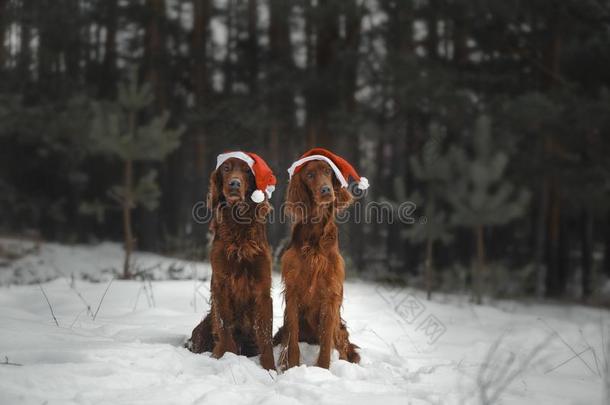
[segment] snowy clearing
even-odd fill
[[[343,314],[354,342],[361,347],[362,362],[358,366],[334,358],[329,371],[314,367],[318,347],[301,344],[303,366],[279,373],[263,371],[256,358],[228,355],[217,361],[207,354],[192,354],[181,346],[208,308],[209,283],[192,277],[209,279],[210,267],[204,263],[191,263],[149,254],[136,254],[136,260],[154,276],[152,282],[111,280],[111,272],[101,270],[121,267],[122,251],[118,244],[70,247],[45,243],[38,249],[21,242],[0,240],[5,249],[19,247],[24,258],[0,263],[0,362],[0,402],[4,404],[81,404],[102,403],[125,404],[241,404],[372,404],[472,404],[489,403],[518,404],[604,404],[604,356],[602,330],[610,318],[605,310],[577,306],[542,304],[527,305],[509,301],[497,302],[492,306],[473,306],[462,296],[438,296],[429,303],[420,291],[385,287],[358,280],[346,282]],[[283,306],[279,276],[274,276],[274,330],[281,326]],[[59,327],[55,323],[43,292],[49,300]]]

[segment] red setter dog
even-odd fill
[[[340,315],[340,310],[343,298],[344,261],[339,251],[338,240],[338,229],[335,223],[335,213],[348,207],[352,200],[351,193],[341,186],[328,163],[319,160],[305,163],[300,170],[291,178],[288,189],[286,209],[293,222],[291,240],[290,244],[281,259],[282,275],[285,286],[285,304],[284,324],[274,337],[274,345],[282,343],[284,349],[280,361],[283,368],[288,368],[299,365],[300,359],[299,341],[320,345],[317,367],[329,368],[332,348],[338,349],[340,358],[355,363],[359,363],[360,357],[356,350],[357,346],[351,343],[345,324]]]
[[[249,356],[260,354],[260,364],[266,369],[276,369],[272,349],[272,299],[270,294],[271,286],[271,251],[267,240],[265,219],[270,210],[270,206],[266,200],[258,204],[251,202],[248,197],[256,187],[253,173],[245,161],[230,157],[211,174],[207,205],[215,211],[211,229],[214,235],[210,256],[212,268],[210,312],[200,324],[193,330],[191,340],[191,351],[198,353],[211,350],[213,357],[220,358],[227,352]]]

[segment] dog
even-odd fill
[[[352,196],[346,188],[345,177],[337,166],[336,161],[344,170],[347,163],[327,150],[317,148],[305,154],[297,163],[302,162],[292,176],[289,183],[285,208],[293,223],[290,243],[281,258],[281,264],[285,304],[284,323],[274,337],[274,345],[282,344],[283,348],[280,363],[283,369],[300,365],[299,341],[320,345],[317,367],[329,368],[332,348],[339,350],[339,358],[357,364],[360,360],[356,345],[350,342],[346,326],[340,315],[343,296],[343,286],[345,274],[344,261],[340,253],[338,241],[338,229],[335,223],[335,216],[351,204]]]
[[[212,270],[210,311],[201,323],[193,330],[191,338],[191,350],[197,353],[211,351],[214,358],[220,358],[227,352],[248,356],[260,355],[260,365],[266,369],[275,369],[272,345],[271,250],[266,235],[266,218],[272,208],[266,199],[260,200],[260,190],[254,190],[266,181],[267,193],[274,188],[275,179],[262,159],[255,154],[240,152],[231,152],[219,156],[216,170],[211,174],[207,202],[213,213],[211,228],[213,239],[210,255]]]

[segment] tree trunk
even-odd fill
[[[475,229],[476,245],[477,254],[476,273],[473,281],[474,283],[475,300],[478,305],[482,304],[482,298],[484,281],[485,273],[485,259],[484,238],[483,227],[478,225]]]
[[[344,67],[343,71],[344,89],[343,99],[346,109],[350,114],[356,112],[356,93],[358,72],[359,60],[359,51],[361,40],[361,25],[362,15],[358,3],[354,0],[344,0],[343,4],[345,8],[345,34],[344,45],[341,47],[344,54],[342,60]],[[357,142],[352,143],[357,144]]]
[[[22,4],[20,11],[21,15],[20,22],[20,47],[18,61],[18,72],[19,81],[24,85],[30,81],[31,51],[30,47],[31,41],[32,12],[32,3],[27,1]],[[39,60],[40,65],[43,61]]]
[[[591,214],[586,208],[583,208],[581,216],[581,265],[582,271],[581,275],[582,291],[582,299],[586,300],[590,298],[592,293],[592,278],[593,256],[593,222]]]
[[[427,56],[431,59],[438,59],[438,49],[439,39],[437,27],[438,21],[437,19],[438,15],[438,0],[430,0],[429,2],[426,19],[427,34],[425,42]]]
[[[155,102],[153,114],[159,114],[167,109],[169,105],[169,98],[167,72],[168,63],[166,48],[165,10],[166,12],[165,0],[147,0],[147,7],[149,14],[149,18],[147,22],[145,37],[145,51],[144,76],[152,87],[155,97]],[[138,210],[139,230],[138,247],[143,250],[158,251],[164,239],[165,232],[161,232],[161,228],[166,230],[161,223],[160,213],[168,208],[167,199],[162,197],[160,201],[160,207],[153,211],[144,209]],[[162,189],[168,189],[174,183],[167,181],[168,175],[166,167],[157,163],[145,162],[140,165],[142,172],[147,172],[153,169],[159,171],[159,182]],[[173,207],[169,211],[168,217],[173,213]]]
[[[468,39],[467,34],[468,22],[464,12],[465,5],[458,4],[456,6],[457,10],[452,21],[453,33],[452,44],[453,42],[453,63],[459,68],[463,68],[468,62]]]
[[[132,279],[130,259],[133,249],[133,240],[134,242],[131,220],[131,212],[133,205],[133,161],[129,159],[124,162],[124,194],[122,203],[124,235],[124,245],[125,253],[123,269],[123,279]]]
[[[356,0],[347,0],[342,2],[345,20],[345,32],[340,52],[340,58],[342,69],[343,92],[341,101],[344,109],[351,118],[359,115],[358,106],[356,98],[361,39],[362,12],[360,6]],[[346,251],[356,269],[360,270],[364,269],[365,229],[368,225],[357,221],[350,221],[346,228],[350,235]],[[350,130],[341,134],[335,134],[341,136],[340,141],[341,149],[347,152],[347,158],[357,166],[360,166],[360,138],[359,129],[355,128],[355,134]],[[364,210],[365,198],[360,198],[356,203],[360,206],[354,209]],[[400,236],[396,235],[396,242],[400,243]]]
[[[567,264],[563,262],[562,255],[569,252],[561,252],[563,242],[567,241],[567,235],[562,234],[562,225],[565,221],[561,211],[561,190],[560,177],[556,172],[555,168],[551,166],[551,172],[548,177],[549,191],[549,218],[547,252],[547,296],[554,297],[562,296],[564,289],[563,285],[565,277],[563,273]],[[560,60],[561,42],[560,15],[557,6],[548,17],[548,29],[542,51],[544,56],[545,70],[549,72],[542,82],[546,83],[549,89],[555,86],[560,75]],[[545,138],[544,148],[546,158],[541,161],[552,161],[556,148],[557,137],[550,133]]]
[[[306,71],[311,71],[315,66],[316,61],[315,54],[315,38],[314,34],[315,24],[314,13],[315,9],[314,4],[314,0],[304,0],[304,26],[305,36],[306,66]]]
[[[561,222],[561,216],[560,197],[554,180],[552,182],[550,193],[548,226],[547,237],[547,261],[546,284],[546,295],[549,297],[558,297],[560,294],[559,255],[559,245]]]
[[[388,129],[382,136],[383,142],[391,153],[386,164],[392,166],[388,169],[383,166],[379,166],[380,172],[391,172],[392,176],[384,176],[383,182],[377,183],[380,189],[395,188],[394,181],[400,178],[407,192],[409,191],[409,178],[411,174],[409,167],[409,160],[404,158],[415,152],[410,149],[412,121],[409,112],[409,106],[404,104],[404,88],[399,85],[404,67],[403,59],[413,57],[413,2],[405,1],[381,1],[384,12],[388,15],[387,29],[385,36],[385,42],[388,49],[386,59],[389,74],[387,80],[387,98],[391,100],[392,110],[387,112],[389,116]],[[399,237],[388,242],[402,268],[417,268],[417,262],[422,259],[416,254],[411,254],[411,242],[406,238]],[[424,280],[426,275],[424,269]]]
[[[545,176],[542,182],[541,188],[539,205],[536,219],[535,232],[534,259],[534,263],[536,274],[536,283],[535,290],[536,294],[539,298],[543,298],[545,287],[545,272],[544,259],[546,222],[548,215],[549,193],[549,189],[547,176]]]
[[[103,4],[104,10],[104,19],[106,30],[106,36],[104,46],[104,58],[102,62],[101,71],[99,78],[99,83],[98,94],[102,97],[114,98],[117,77],[116,64],[116,59],[117,55],[116,48],[116,40],[118,13],[118,0],[104,0]]]
[[[234,15],[235,11],[235,0],[228,0],[226,12],[226,29],[227,33],[226,48],[226,55],[223,63],[224,85],[224,94],[231,94],[233,91],[234,74],[233,69],[234,69],[232,59],[234,49],[235,33],[234,35],[235,27]]]
[[[62,50],[64,58],[66,70],[65,74],[76,82],[80,77],[81,70],[80,66],[81,56],[81,42],[82,40],[80,31],[82,18],[80,3],[80,0],[72,0],[63,4],[65,4],[66,12],[65,26],[66,30]],[[69,15],[67,12],[69,9]]]
[[[433,247],[434,241],[429,236],[426,242],[426,255],[425,266],[427,299],[431,301],[432,294],[434,274],[433,273]]]
[[[570,258],[571,242],[571,231],[569,222],[567,216],[565,215],[561,217],[560,225],[558,259],[558,290],[559,296],[563,296],[567,291],[568,278],[570,277],[572,267]]]
[[[248,14],[247,21],[248,33],[247,48],[248,82],[250,93],[256,95],[258,91],[259,62],[258,31],[257,23],[258,21],[258,0],[248,0]]]
[[[604,263],[605,273],[607,277],[610,277],[610,209],[607,213],[605,229],[605,240],[604,259]]]
[[[146,59],[147,78],[154,90],[156,105],[156,112],[159,113],[167,108],[167,88],[165,69],[166,60],[164,19],[165,19],[165,0],[148,0],[148,5],[150,16],[148,23],[146,35],[147,42],[146,47]]]
[[[58,43],[56,43],[57,39],[53,35],[53,26],[56,22],[49,21],[49,15],[40,12],[37,17],[37,30],[38,46],[36,47],[37,53],[38,80],[39,88],[47,92],[53,87],[58,84],[54,77],[54,72],[56,68]],[[34,13],[34,8],[32,5],[31,13]],[[32,38],[28,37],[28,43]],[[25,0],[25,4],[30,3]]]
[[[340,96],[335,86],[341,82],[332,68],[337,59],[336,57],[339,44],[339,3],[333,0],[318,0],[315,10],[315,47],[315,78],[306,90],[307,100],[307,141],[309,147],[317,145],[333,148],[334,138],[330,136],[328,123],[329,113],[337,107],[337,102]]]
[[[292,12],[292,4],[284,0],[271,0],[269,4],[269,59],[266,90],[269,94],[268,99],[270,118],[268,144],[271,161],[276,163],[278,168],[289,167],[292,156],[299,153],[302,147],[297,141],[298,137],[291,137],[292,142],[287,145],[286,140],[294,131],[294,91],[292,85],[294,79],[295,71],[292,55],[292,45],[290,37],[290,24]],[[275,245],[282,239],[288,229],[279,220],[270,225],[270,242]],[[287,185],[280,181],[276,186],[275,196],[283,196]]]
[[[194,16],[194,22],[191,54],[193,58],[192,76],[193,88],[196,103],[198,107],[202,107],[206,99],[209,88],[207,62],[207,44],[209,36],[210,8],[210,0],[193,0]]]
[[[561,60],[562,42],[562,12],[559,10],[560,6],[555,6],[552,12],[548,17],[548,27],[546,42],[546,46],[544,53],[546,70],[545,74],[546,76],[544,81],[547,85],[549,89],[556,86],[561,76],[560,64]]]
[[[306,72],[309,77],[314,75],[316,63],[315,40],[315,29],[317,20],[314,14],[316,10],[316,6],[314,6],[314,0],[304,0],[304,21],[306,57]],[[314,98],[315,93],[310,81],[309,85],[304,88],[306,116],[305,129],[305,147],[310,148],[316,146],[318,142],[317,124],[314,118],[315,101]]]
[[[3,71],[6,60],[5,37],[5,31],[7,23],[6,8],[7,0],[0,0],[0,71]]]
[[[209,29],[211,14],[211,5],[210,0],[193,0],[194,20],[191,55],[193,56],[193,65],[191,71],[191,77],[197,113],[204,111],[210,93],[210,87],[207,60],[207,46],[209,38]],[[181,161],[183,177],[191,180],[187,186],[188,205],[191,205],[198,201],[206,200],[200,186],[207,183],[206,173],[210,170],[207,157],[208,152],[206,132],[202,124],[196,124],[188,139],[180,146],[188,158]],[[184,214],[183,229],[192,222],[191,211],[185,206],[183,210]],[[199,244],[203,244],[206,233],[202,231],[192,233]],[[194,164],[185,164],[190,162]]]

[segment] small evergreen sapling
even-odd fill
[[[504,178],[509,157],[494,144],[491,134],[491,119],[483,115],[477,120],[473,140],[472,157],[464,149],[453,147],[451,153],[451,159],[455,178],[449,191],[448,197],[453,210],[452,223],[457,226],[473,228],[475,236],[477,258],[473,276],[473,289],[475,300],[479,305],[482,301],[483,278],[485,271],[485,259],[484,228],[488,226],[502,225],[522,216],[530,200],[530,193],[524,189],[517,190],[511,183]]]
[[[145,123],[140,124],[139,118],[141,114],[154,100],[150,85],[145,83],[139,87],[137,76],[134,71],[128,81],[119,85],[117,102],[99,102],[94,105],[94,115],[91,133],[91,147],[94,152],[122,161],[123,167],[123,183],[113,186],[109,191],[110,196],[118,203],[122,210],[125,254],[123,269],[123,278],[131,278],[130,259],[134,246],[134,237],[132,227],[131,212],[138,204],[151,211],[157,208],[161,192],[156,179],[157,173],[153,170],[137,179],[134,173],[134,163],[144,161],[161,161],[179,146],[182,129],[168,129],[169,113],[165,112]],[[99,215],[99,210],[91,210]]]
[[[441,156],[441,147],[444,136],[439,125],[433,123],[430,127],[430,138],[424,145],[421,156],[410,158],[410,165],[415,178],[423,184],[424,194],[416,193],[409,199],[419,206],[423,205],[425,222],[420,221],[413,224],[409,229],[405,230],[403,234],[415,244],[426,244],[425,275],[425,282],[427,293],[427,298],[431,299],[435,276],[433,260],[435,242],[447,244],[453,239],[449,232],[448,214],[440,208],[440,203],[446,192],[451,176],[451,168],[447,156]]]

